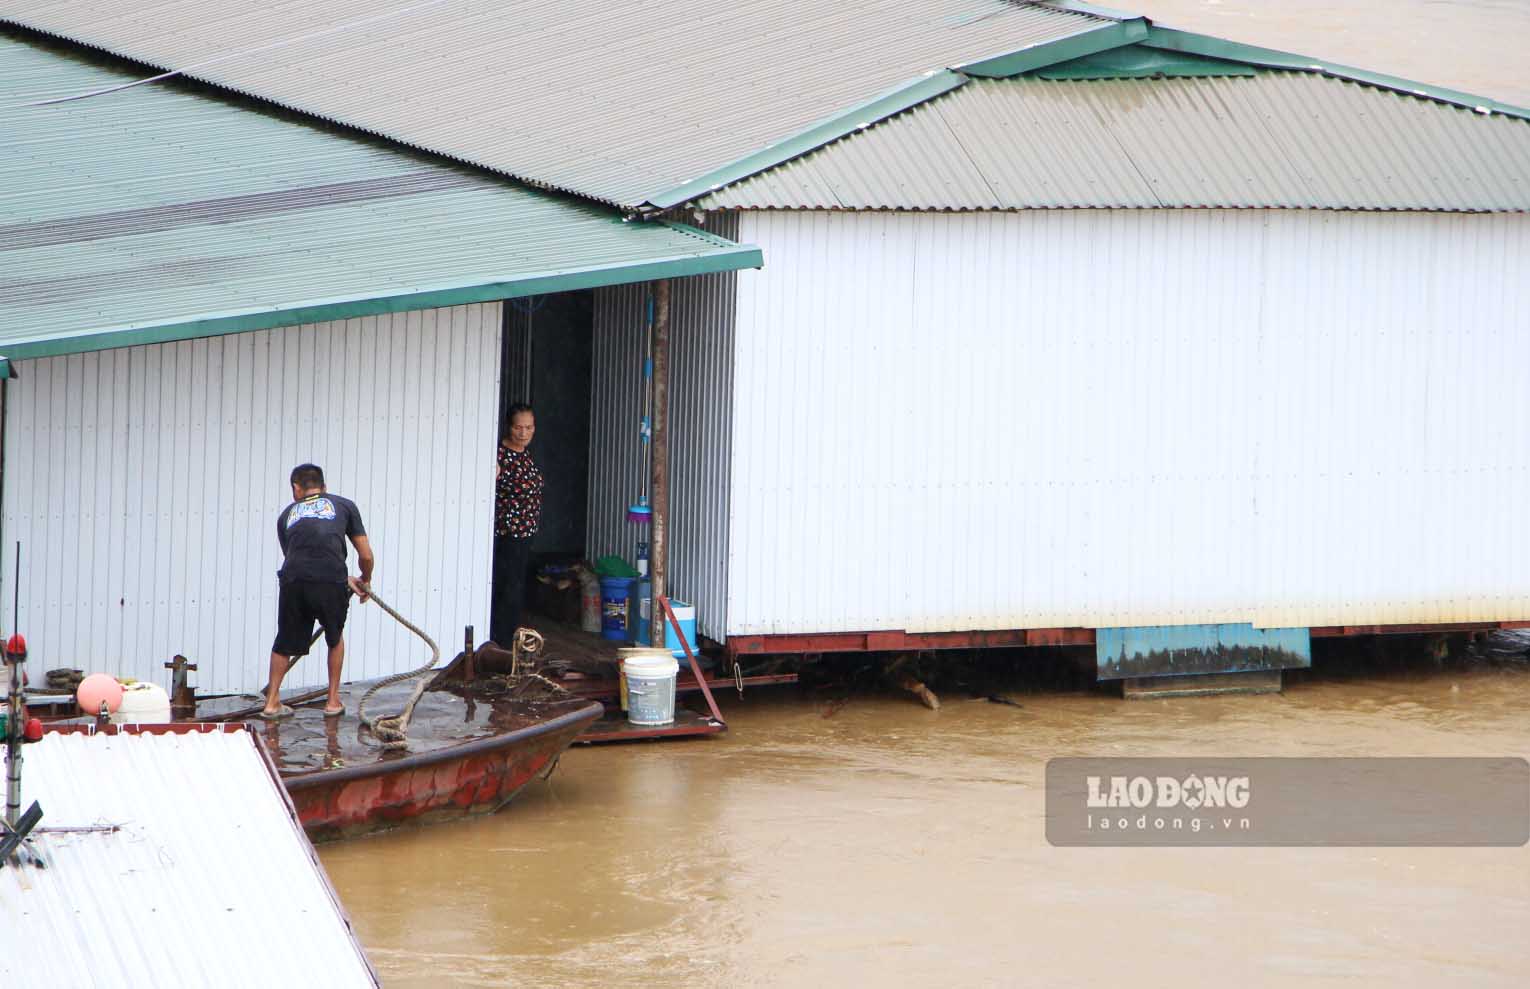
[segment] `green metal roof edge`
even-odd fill
[[[1146,18],[1069,2],[1045,4],[1105,18],[1110,22],[1091,26],[1077,33],[1014,51],[937,71],[900,86],[821,121],[761,151],[721,167],[674,188],[648,198],[647,205],[656,209],[669,209],[785,163],[917,105],[933,99],[964,85],[972,77],[1006,77],[1034,68],[1141,41],[1149,32]]]
[[[894,88],[880,95],[821,121],[758,152],[702,175],[674,188],[650,197],[647,204],[658,209],[667,209],[786,162],[904,110],[955,89],[968,81],[961,74],[947,70],[939,70]]]
[[[759,249],[748,245],[741,245],[724,237],[697,227],[676,221],[668,220],[652,221],[659,225],[683,234],[697,238],[715,247],[726,250],[740,248],[754,251],[759,254]],[[750,265],[742,265],[739,267],[763,267],[762,253],[760,264]]]
[[[385,296],[342,298],[271,309],[232,312],[180,322],[150,325],[129,325],[28,342],[22,341],[2,345],[7,370],[11,361],[177,341],[365,316],[428,309],[675,277],[716,273],[763,267],[763,252],[753,245],[738,245],[700,230],[680,224],[664,224],[679,231],[693,234],[726,249],[704,255],[690,255],[522,277],[502,282],[477,282]]]
[[[1205,57],[1163,48],[1151,48],[1139,43],[1110,49],[1033,70],[1028,76],[1051,80],[1074,80],[1079,81],[1172,78],[1252,77],[1265,70],[1245,63]]]
[[[16,376],[14,371],[8,359],[4,358],[0,358],[0,380],[10,379]]]
[[[1475,95],[1290,53],[1248,45],[1190,32],[1153,25],[1141,44],[1173,51],[1241,62],[1266,68],[1314,72],[1479,111],[1486,110],[1530,121],[1530,110]]]
[[[1112,21],[1090,27],[1065,37],[1040,43],[1000,55],[956,66],[956,70],[969,76],[984,78],[1008,78],[1042,67],[1142,41],[1149,36],[1149,23],[1146,18],[1139,17],[1124,21]]]

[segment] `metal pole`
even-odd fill
[[[5,819],[7,826],[14,830],[20,813],[21,789],[21,766],[22,762],[21,743],[22,736],[21,713],[22,708],[20,687],[21,665],[12,654],[7,653],[4,662],[10,674],[7,702],[7,728],[5,741],[8,762]]]
[[[664,279],[654,282],[653,353],[651,471],[651,522],[650,541],[651,601],[656,603],[650,609],[651,616],[650,641],[657,648],[665,643],[665,620],[658,602],[667,596],[668,453],[670,334],[670,280]]]

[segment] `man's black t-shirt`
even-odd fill
[[[346,560],[346,537],[366,535],[359,511],[349,499],[329,493],[320,493],[291,504],[278,517],[278,538],[285,556],[284,564],[277,574],[282,583],[301,581],[345,584],[348,574]]]

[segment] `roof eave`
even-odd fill
[[[0,363],[0,378],[14,376],[13,361],[201,338],[358,317],[485,302],[675,277],[719,273],[763,266],[763,253],[757,246],[736,244],[696,228],[674,223],[663,224],[703,239],[719,249],[705,253],[527,275],[504,281],[483,281],[432,287],[402,293],[313,300],[262,309],[234,311],[160,323],[137,323],[106,327],[90,332],[9,342]]]

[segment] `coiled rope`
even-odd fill
[[[522,627],[516,630],[512,646],[512,677],[522,675],[522,662],[528,664],[525,672],[535,673],[537,666],[537,657],[543,650],[545,643],[543,636],[534,629]]]
[[[431,648],[431,658],[427,663],[414,670],[385,677],[372,685],[362,697],[358,705],[358,716],[361,722],[378,740],[384,749],[407,749],[407,734],[409,722],[416,704],[435,677],[426,675],[433,670],[440,658],[439,647],[427,634],[396,611],[366,585],[362,585],[366,590],[370,599],[397,621],[421,639]],[[367,702],[381,689],[412,678],[420,678],[403,710],[395,715],[373,718],[367,714]]]

